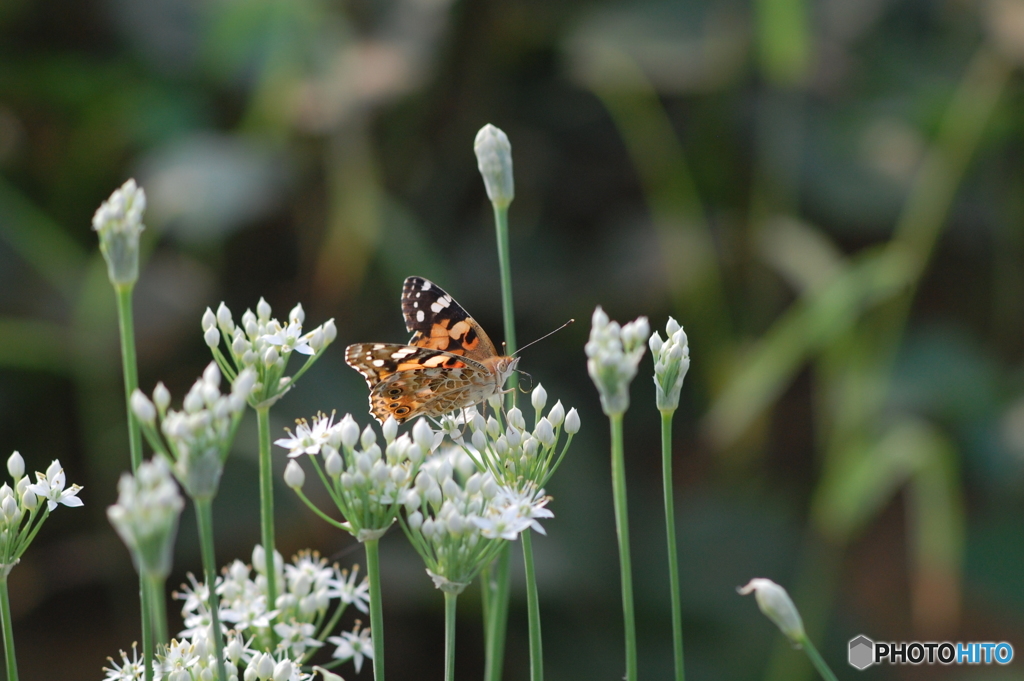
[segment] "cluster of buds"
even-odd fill
[[[269,406],[286,393],[298,378],[323,354],[323,350],[336,339],[337,331],[333,319],[303,334],[305,312],[299,303],[289,313],[287,325],[271,317],[271,306],[261,297],[254,313],[247,309],[239,326],[234,323],[230,309],[222,302],[215,313],[208,307],[201,320],[205,343],[210,347],[221,370],[231,378],[248,368],[256,373],[256,386],[249,399],[253,407]],[[290,356],[294,352],[307,356],[307,360],[294,375],[286,378],[285,373]],[[229,350],[230,363],[220,349],[222,337]]]
[[[424,560],[426,568],[436,587],[446,592],[459,593],[466,588],[479,571],[495,558],[504,540],[515,540],[521,532],[534,525],[536,518],[552,516],[544,507],[548,499],[541,493],[521,495],[499,484],[489,471],[479,472],[471,458],[462,450],[453,448],[439,453],[425,462],[416,477],[415,483],[403,500],[406,512],[403,527],[410,541]]]
[[[139,244],[140,233],[144,230],[142,215],[146,206],[146,198],[144,190],[136,185],[134,179],[129,179],[118,189],[95,212],[91,226],[99,235],[101,252],[107,263],[109,280],[115,286],[132,286],[138,278]]]
[[[504,485],[513,488],[528,487],[539,488],[544,486],[557,469],[569,448],[573,437],[580,429],[580,420],[577,410],[572,407],[567,414],[560,400],[544,415],[548,395],[543,386],[538,384],[530,394],[534,413],[534,427],[530,430],[520,409],[514,407],[504,414],[498,408],[487,418],[473,408],[466,410],[466,420],[471,431],[471,447],[466,446],[459,435],[453,432],[453,439],[463,446],[479,469],[488,471]],[[562,437],[563,431],[568,437]]]
[[[588,371],[600,395],[603,410],[608,416],[624,414],[629,406],[629,386],[636,374],[638,364],[644,353],[649,333],[649,326],[646,317],[641,317],[622,326],[611,320],[599,305],[593,313],[591,333],[585,349],[588,359]]]
[[[474,151],[477,157],[479,171],[484,181],[486,192],[493,205],[500,208],[506,208],[514,198],[514,181],[510,142],[505,132],[491,124],[486,124],[478,132],[474,142]]]
[[[425,420],[421,419],[413,426],[411,434],[398,435],[398,423],[391,416],[381,428],[385,446],[378,445],[376,432],[369,425],[361,430],[350,414],[335,423],[333,416],[318,414],[311,424],[304,420],[298,421],[296,431],[274,443],[289,450],[290,461],[284,473],[285,483],[295,490],[307,505],[315,508],[302,491],[306,476],[296,458],[308,454],[345,521],[339,525],[361,541],[376,539],[383,535],[397,517],[400,505],[420,465],[440,443],[442,435],[432,430]]]
[[[149,462],[142,463],[134,475],[123,473],[118,484],[118,502],[107,509],[107,517],[130,551],[137,570],[142,574],[165,580],[171,570],[173,549],[179,518],[185,503],[172,477],[168,463],[163,457],[158,457]]]
[[[7,468],[14,484],[13,488],[6,483],[0,486],[0,578],[6,578],[29,545],[48,515],[59,504],[71,507],[83,506],[83,501],[76,496],[82,488],[75,484],[67,488],[64,471],[58,460],[54,460],[44,473],[35,472],[37,482],[33,483],[25,473],[25,464],[21,455],[16,451],[8,458]]]
[[[211,499],[216,495],[224,463],[245,408],[249,396],[254,388],[256,376],[253,370],[243,371],[234,378],[231,392],[225,395],[220,393],[221,373],[216,364],[211,362],[184,398],[182,411],[169,410],[171,395],[163,383],[157,383],[151,400],[137,388],[131,398],[131,408],[138,418],[150,444],[158,452],[174,462],[174,474],[192,499]],[[160,432],[155,428],[159,416]]]
[[[662,411],[674,411],[678,408],[679,398],[683,382],[690,365],[688,342],[685,332],[674,318],[669,317],[666,327],[666,340],[663,341],[656,330],[650,337],[649,344],[655,364],[654,380],[656,387],[656,400],[658,409]]]

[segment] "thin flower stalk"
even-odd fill
[[[670,317],[666,326],[666,339],[664,342],[656,330],[648,341],[655,363],[656,402],[661,416],[663,491],[670,586],[671,612],[673,633],[673,651],[676,681],[684,681],[685,675],[683,651],[682,622],[677,540],[675,531],[674,498],[672,468],[672,421],[678,406],[682,384],[690,364],[689,350],[686,334],[677,322]]]
[[[261,536],[263,546],[268,547],[267,560],[272,560],[275,537],[273,499],[273,478],[269,410],[322,355],[327,346],[336,339],[337,330],[333,319],[303,334],[305,313],[300,303],[290,311],[286,324],[273,319],[271,307],[262,297],[256,307],[256,314],[247,309],[237,326],[230,310],[222,301],[215,314],[209,307],[201,318],[204,339],[221,371],[231,380],[248,368],[256,373],[254,388],[248,402],[257,412],[259,443]],[[306,356],[306,360],[294,374],[287,376],[286,371],[292,353]],[[273,568],[268,562],[269,593],[274,600],[278,591]],[[222,341],[228,353],[221,350]]]
[[[514,197],[514,178],[510,143],[506,134],[494,125],[487,124],[478,132],[474,144],[474,149],[487,194],[493,208],[501,284],[506,354],[511,355],[517,351],[508,230],[508,208]],[[510,592],[509,547],[505,546],[498,558],[492,586],[489,578],[484,580],[483,597],[485,605],[485,681],[501,681]],[[509,380],[510,388],[506,400],[508,408],[515,406],[518,377],[514,373]]]
[[[622,326],[610,320],[601,308],[597,307],[594,312],[590,337],[585,348],[588,359],[588,371],[600,395],[602,407],[610,423],[612,484],[617,536],[619,544],[626,665],[626,681],[635,681],[637,677],[637,658],[635,616],[634,612],[623,438],[623,416],[629,406],[629,387],[644,352],[649,333],[648,321],[643,317]]]
[[[133,289],[138,276],[139,238],[143,230],[142,215],[146,206],[145,191],[131,178],[102,204],[93,216],[93,229],[99,234],[101,251],[107,263],[109,280],[114,288],[117,306],[131,467],[133,474],[142,463],[142,438],[139,424],[130,406],[131,396],[138,387],[138,375],[133,316]],[[153,593],[147,586],[145,577],[140,573],[140,600],[144,656],[148,663],[146,673],[147,680],[151,677],[152,649],[155,640],[164,640],[150,629],[154,618],[153,608],[163,608],[164,604],[152,604]]]

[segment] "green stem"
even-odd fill
[[[163,577],[156,575],[148,577],[148,588],[147,593],[150,599],[152,620],[152,637],[155,642],[166,644],[169,640],[168,636],[166,611],[164,594],[166,581]]]
[[[275,608],[277,593],[275,559],[274,503],[273,494],[273,472],[271,450],[269,407],[258,407],[257,411],[259,435],[259,464],[261,535],[266,558],[265,572],[267,580],[268,596],[268,608]]]
[[[131,468],[134,473],[142,462],[142,439],[140,425],[131,407],[131,396],[138,387],[138,376],[133,317],[133,284],[114,284],[117,305],[127,419],[129,438]],[[139,590],[145,673],[147,681],[152,678],[152,669],[154,642],[163,638],[153,638],[154,633],[150,624],[153,620],[153,609],[165,609],[165,603],[155,603],[144,577],[140,572],[139,579]],[[164,599],[161,591],[160,599]]]
[[[820,655],[808,637],[804,636],[800,643],[803,649],[814,666],[825,681],[837,681],[836,677],[832,671]]]
[[[132,300],[133,284],[115,285],[121,346],[129,440],[132,471],[135,472],[141,463],[142,457],[142,441],[139,423],[130,406],[131,396],[138,386],[137,364],[134,333]]]
[[[509,569],[510,547],[506,545],[499,556],[494,598],[488,602],[489,617],[485,619],[486,628],[485,681],[500,681],[502,675],[510,589],[510,573]],[[517,351],[508,230],[508,206],[493,205],[501,284],[505,346],[505,352],[510,356]],[[513,373],[508,379],[509,391],[506,397],[506,409],[515,406],[518,382],[517,374]]]
[[[507,355],[515,354],[517,347],[514,320],[514,313],[508,231],[508,206],[501,207],[494,205],[494,213],[499,263],[501,283],[504,331]],[[516,376],[514,373],[509,379],[510,387],[516,387]]]
[[[626,665],[626,681],[637,681],[637,671],[636,637],[628,521],[627,499],[625,477],[623,442],[623,414],[609,414],[611,430],[611,443],[612,475],[614,506],[619,547],[624,621]]]
[[[364,542],[369,582],[370,602],[370,623],[374,657],[373,662],[374,681],[384,681],[384,635],[379,562],[379,539],[373,539]]]
[[[674,410],[661,411],[661,426],[663,477],[663,487],[670,586],[671,609],[673,633],[673,646],[676,681],[683,681],[685,677],[684,667],[679,575],[677,542],[675,532],[672,463],[672,421]]]
[[[453,592],[445,592],[445,681],[454,681],[454,674],[455,633],[457,594]]]
[[[2,624],[6,665],[7,681],[18,681],[18,674],[14,644],[7,577],[3,575],[0,579],[0,624]]]
[[[506,541],[494,563],[494,587],[489,604],[490,617],[486,622],[485,674],[484,681],[498,681],[502,678],[506,628],[510,594],[510,545]]]
[[[216,562],[215,558],[211,499],[195,499],[194,504],[196,512],[202,559],[209,598],[209,606],[219,675],[218,679],[227,679],[224,662],[223,639],[219,617],[219,600],[215,590],[216,578]]]
[[[539,600],[536,582],[532,545],[532,530],[528,529],[520,535],[522,543],[526,578],[528,613],[528,622],[530,661],[530,681],[543,681],[543,658]]]

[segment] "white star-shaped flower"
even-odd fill
[[[59,503],[69,507],[79,507],[84,504],[77,496],[82,487],[74,483],[70,488],[65,489],[65,475],[59,461],[55,459],[47,469],[45,474],[37,472],[37,483],[29,487],[39,499],[46,499],[49,511],[54,510]]]
[[[352,658],[357,675],[360,671],[364,656],[373,660],[373,652],[372,641],[369,628],[360,631],[358,624],[352,632],[342,632],[341,636],[328,637],[327,642],[338,645],[332,656],[337,659],[348,660]]]

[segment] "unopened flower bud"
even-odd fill
[[[305,320],[305,313],[302,307],[301,303],[297,303],[289,313],[288,317],[289,321],[297,323],[301,325]]]
[[[336,477],[341,474],[343,466],[343,461],[341,455],[335,450],[331,450],[326,456],[324,464],[326,473],[331,477]]]
[[[553,427],[546,417],[540,419],[534,432],[534,436],[546,447],[549,447],[555,444],[556,440]]]
[[[544,408],[547,402],[548,395],[542,384],[538,384],[531,393],[531,403],[535,410],[540,411]]]
[[[368,424],[362,431],[360,439],[360,444],[364,450],[368,449],[376,443],[376,435],[373,429]]]
[[[482,430],[478,430],[473,433],[471,439],[473,445],[478,451],[482,451],[485,449],[487,441],[486,436]]]
[[[553,427],[557,428],[562,425],[562,423],[565,417],[565,411],[560,400],[558,400],[549,412],[547,418]]]
[[[218,324],[230,332],[233,329],[234,325],[230,310],[223,301],[221,302],[217,311],[216,316]]]
[[[421,527],[423,523],[423,516],[418,510],[408,515],[407,522],[409,527],[413,532],[418,531]]]
[[[415,444],[424,450],[429,451],[433,445],[433,432],[424,418],[419,418],[413,428],[412,433]]]
[[[565,418],[565,430],[568,435],[573,435],[579,431],[580,427],[580,419],[576,408],[571,408]]]
[[[294,664],[288,659],[278,662],[274,669],[273,681],[289,681],[294,671]]]
[[[94,214],[92,226],[99,236],[101,251],[107,264],[109,281],[115,285],[133,285],[138,278],[139,238],[143,229],[142,216],[146,206],[146,199],[144,190],[136,185],[134,179],[129,179],[104,202]]]
[[[258,678],[262,681],[265,681],[271,678],[274,672],[274,662],[272,657],[268,653],[263,653],[258,663],[255,665]]]
[[[742,595],[747,595],[753,592],[760,610],[766,616],[795,644],[801,644],[805,637],[805,633],[801,617],[785,589],[772,581],[764,578],[753,578],[747,585],[736,589]]]
[[[331,343],[337,338],[337,329],[334,320],[330,319],[322,325],[324,336],[324,342],[326,346]]]
[[[287,465],[284,474],[284,478],[286,485],[293,489],[298,490],[303,487],[305,480],[305,475],[301,466],[293,458]]]
[[[132,411],[141,422],[151,424],[155,421],[156,415],[156,409],[154,405],[145,395],[141,390],[135,389],[131,396],[130,404]]]
[[[262,296],[258,303],[256,312],[258,321],[263,322],[269,321],[272,313],[271,307]]]
[[[386,442],[390,444],[396,438],[398,429],[398,422],[390,414],[382,426],[382,432]]]
[[[14,451],[7,461],[7,468],[9,473],[15,481],[20,480],[24,476],[25,468],[24,460],[18,451]]]
[[[514,198],[514,185],[511,146],[507,135],[497,127],[487,123],[478,133],[474,143],[474,150],[477,157],[479,170],[483,178],[488,197],[495,206],[507,207]]]
[[[204,332],[216,327],[217,320],[216,317],[211,309],[207,307],[201,319],[201,327]]]
[[[220,343],[220,331],[215,327],[210,327],[204,331],[204,342],[209,348],[214,349],[218,347]]]
[[[353,448],[359,439],[360,433],[359,428],[354,419],[347,413],[342,420],[340,426],[341,436],[341,440],[344,447],[349,448]]]

